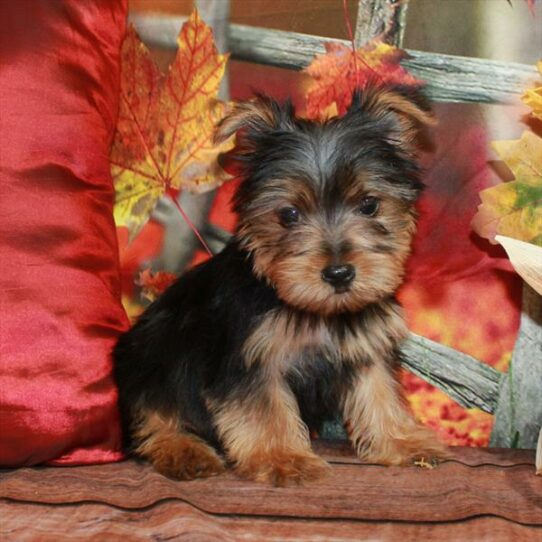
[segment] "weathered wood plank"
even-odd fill
[[[459,523],[408,523],[310,520],[295,518],[232,517],[207,514],[179,501],[160,502],[146,510],[124,510],[100,504],[67,505],[55,506],[26,503],[0,502],[0,539],[9,542],[57,542],[61,540],[109,542],[121,541],[140,542],[151,540],[171,540],[191,542],[274,542],[323,540],[337,542],[368,540],[414,542],[429,540],[433,542],[448,542],[452,540],[487,540],[493,542],[507,542],[512,539],[527,542],[539,541],[541,533],[537,528],[519,525],[496,517],[476,518]]]
[[[428,95],[435,101],[450,102],[505,103],[515,100],[537,78],[536,67],[522,64],[417,51],[407,50],[411,58],[403,60],[403,64],[414,75],[426,81]],[[241,60],[297,70],[305,67],[311,62],[315,54],[324,54],[324,41],[340,43],[349,46],[349,41],[235,24],[230,24],[228,42],[233,58]],[[168,48],[176,47],[175,38],[183,18],[160,15],[143,15],[133,14],[131,18],[141,36],[147,43]]]
[[[355,42],[357,47],[359,47],[376,37],[380,38],[383,42],[400,47],[402,44],[406,21],[406,15],[408,7],[408,0],[359,0],[355,34]]]
[[[150,466],[129,461],[117,464],[71,468],[43,468],[23,469],[3,473],[0,482],[0,497],[11,500],[53,504],[87,502],[107,504],[126,509],[142,508],[169,499],[180,500],[210,514],[250,515],[338,520],[380,520],[384,521],[437,522],[460,520],[483,515],[491,515],[528,525],[542,525],[542,478],[534,475],[534,452],[531,453],[531,464],[503,467],[484,465],[472,468],[455,461],[446,462],[431,471],[414,467],[401,468],[340,462],[333,464],[332,473],[328,478],[305,487],[275,488],[261,484],[243,481],[230,472],[213,479],[178,482],[167,479],[153,471]]]
[[[536,447],[538,436],[542,426],[542,297],[525,282],[523,291],[522,310],[520,328],[509,369],[504,378],[500,390],[494,428],[491,437],[491,446],[532,448]]]
[[[402,345],[403,365],[415,374],[442,390],[461,405],[468,408],[478,408],[492,414],[495,410],[502,373],[468,355],[415,334],[411,334],[410,338]]]

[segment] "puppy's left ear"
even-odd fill
[[[238,145],[244,148],[254,147],[259,136],[279,130],[287,130],[290,126],[294,113],[293,108],[290,102],[281,105],[270,97],[259,95],[250,101],[235,103],[229,110],[217,126],[214,136],[215,143],[221,143],[236,133]]]
[[[390,139],[402,146],[409,147],[413,146],[417,140],[419,134],[427,127],[435,126],[437,122],[431,110],[430,102],[418,88],[409,86],[397,85],[374,85],[360,91],[355,91],[348,114],[364,113],[370,117],[391,127]]]
[[[220,144],[235,134],[236,139],[234,148],[227,152],[219,155],[218,162],[225,171],[234,176],[244,176],[251,158],[258,149],[264,147],[266,141],[272,134],[291,130],[295,113],[293,107],[289,101],[281,104],[269,97],[262,95],[257,95],[253,100],[232,104],[224,118],[218,123],[214,136],[214,144]]]

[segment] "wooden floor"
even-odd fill
[[[211,479],[177,483],[156,473],[148,466],[131,461],[110,465],[64,468],[30,468],[0,471],[0,541],[5,542],[83,540],[111,541],[180,540],[192,542],[225,541],[283,542],[301,540],[336,542],[349,540],[432,541],[542,541],[542,477],[534,475],[534,451],[455,448],[453,459],[431,469],[417,467],[397,468],[361,464],[345,443],[319,443],[314,446],[333,466],[332,475],[323,481],[302,487],[276,488],[240,480],[230,473]]]

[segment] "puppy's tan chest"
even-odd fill
[[[397,342],[406,336],[407,331],[401,315],[394,307],[383,306],[373,314],[350,320],[348,324],[341,327],[340,323],[312,318],[304,318],[282,309],[276,309],[266,314],[255,327],[245,342],[242,351],[247,368],[256,363],[285,372],[296,365],[316,356],[328,359],[332,364],[344,361],[365,363],[384,356],[396,346]]]

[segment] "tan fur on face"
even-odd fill
[[[140,412],[139,421],[133,435],[135,440],[139,442],[135,451],[140,455],[150,461],[158,472],[172,478],[181,479],[192,479],[196,477],[207,477],[216,475],[224,471],[224,466],[214,449],[194,435],[184,432],[175,418],[154,412]]]
[[[368,462],[392,465],[402,465],[411,463],[418,458],[432,459],[447,458],[448,454],[444,445],[439,442],[433,432],[418,423],[409,411],[403,398],[400,385],[390,367],[381,361],[360,369],[353,386],[345,399],[343,415],[350,429],[350,437],[360,457]]]
[[[410,252],[411,239],[415,229],[415,217],[408,205],[398,199],[376,192],[377,181],[360,181],[360,185],[381,199],[381,207],[376,217],[364,217],[355,213],[356,203],[347,201],[332,225],[317,204],[318,199],[311,186],[298,180],[277,180],[267,185],[265,191],[242,218],[239,229],[239,236],[245,248],[253,253],[255,273],[269,282],[276,290],[280,298],[295,308],[325,315],[348,311],[354,312],[393,293],[402,282],[405,262]],[[356,269],[356,277],[351,285],[350,292],[337,294],[334,288],[322,280],[321,271],[329,265],[351,263]],[[290,229],[283,228],[277,217],[277,208],[295,205],[302,214],[301,222]],[[348,250],[341,250],[340,246],[348,246]],[[357,194],[362,192],[358,185]]]

